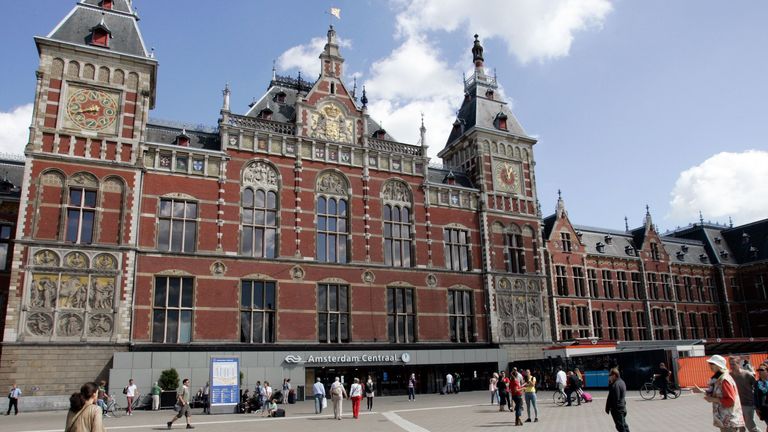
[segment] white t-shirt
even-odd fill
[[[446,377],[446,383],[451,384],[453,383],[453,376],[451,374],[447,374]]]
[[[129,385],[127,388],[126,396],[129,397],[135,397],[137,389],[137,387],[134,383],[133,385]]]
[[[563,371],[561,370],[557,372],[556,379],[556,384],[561,384],[566,385],[567,381],[566,373]]]
[[[358,396],[362,396],[362,388],[361,384],[357,383],[353,383],[351,386],[349,396],[352,397]]]

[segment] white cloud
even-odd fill
[[[322,37],[314,37],[309,43],[291,47],[278,57],[277,62],[277,68],[282,71],[293,69],[298,69],[304,76],[308,80],[314,80],[320,74],[320,63],[319,56],[323,51],[328,38]],[[340,47],[345,48],[351,48],[352,44],[350,40],[337,37],[337,41]]]
[[[20,106],[8,112],[0,112],[0,152],[18,154],[23,154],[29,135],[29,127],[31,123],[33,108],[32,103]]]
[[[722,152],[711,157],[700,164],[681,172],[671,193],[670,210],[668,217],[677,221],[685,222],[697,219],[700,210],[706,219],[724,218],[731,215],[736,223],[745,223],[768,217],[768,151],[749,150],[741,153]]]
[[[592,28],[599,28],[612,8],[610,0],[519,0],[512,2],[505,0],[489,0],[482,2],[482,10],[475,13],[457,13],[457,11],[473,11],[477,9],[477,0],[412,0],[398,16],[398,28],[401,36],[407,36],[437,30],[451,32],[461,28],[468,35],[478,33],[485,39],[497,37],[504,41],[510,54],[514,54],[523,64],[536,59],[542,61],[568,55],[574,38],[574,33]]]

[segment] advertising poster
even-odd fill
[[[239,358],[212,358],[210,370],[210,406],[216,406],[235,405],[239,403]]]

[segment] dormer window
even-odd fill
[[[605,244],[602,242],[597,242],[596,247],[597,252],[602,253],[606,252],[605,251]]]
[[[109,39],[112,37],[111,32],[104,22],[103,16],[99,24],[91,28],[91,32],[89,44],[102,47],[109,48]]]
[[[273,112],[269,107],[262,109],[259,113],[258,118],[266,120],[272,120],[272,116]]]
[[[275,95],[275,96],[273,100],[278,103],[282,104],[285,103],[286,97],[287,96],[285,92],[281,91]]]
[[[719,252],[720,257],[727,259],[729,255],[728,251],[722,250]]]
[[[507,123],[507,119],[508,119],[507,115],[502,112],[499,112],[496,117],[494,122],[497,129],[504,130],[508,130]]]
[[[113,0],[103,0],[99,2],[99,6],[106,10],[112,10],[113,8]]]
[[[331,82],[330,85],[330,93],[335,95],[336,91],[335,83]]]
[[[632,246],[628,245],[626,246],[625,247],[625,253],[628,255],[633,256],[634,254],[634,249]]]
[[[714,240],[716,244],[720,244],[722,240],[721,237],[715,237]]]
[[[685,256],[685,253],[681,251],[678,251],[676,254],[677,259],[681,261],[683,261]]]
[[[188,147],[190,143],[190,137],[186,134],[186,130],[184,128],[181,133],[181,134],[177,135],[176,138],[176,145],[184,147]]]
[[[750,255],[751,253],[752,258],[756,258],[758,256],[759,250],[757,247],[753,246],[752,245],[749,249]]]
[[[682,253],[687,253],[689,248],[687,247],[689,246],[683,245],[682,244],[681,249]]]
[[[661,258],[659,247],[657,243],[654,242],[650,244],[650,246],[651,258],[655,261],[659,261]]]
[[[605,241],[605,243],[609,245],[612,244],[612,236],[609,234],[604,237]]]
[[[485,94],[486,98],[493,100],[494,98],[494,92],[492,89],[488,89]]]
[[[386,132],[382,127],[374,132],[373,137],[377,139],[385,139],[386,133]]]
[[[706,254],[703,253],[699,255],[699,258],[702,263],[706,263],[708,260],[708,258]]]

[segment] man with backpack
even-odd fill
[[[334,414],[334,418],[340,420],[342,419],[342,405],[343,399],[347,399],[347,394],[342,383],[340,382],[340,378],[336,376],[334,383],[332,384],[330,389],[332,402],[333,402]]]

